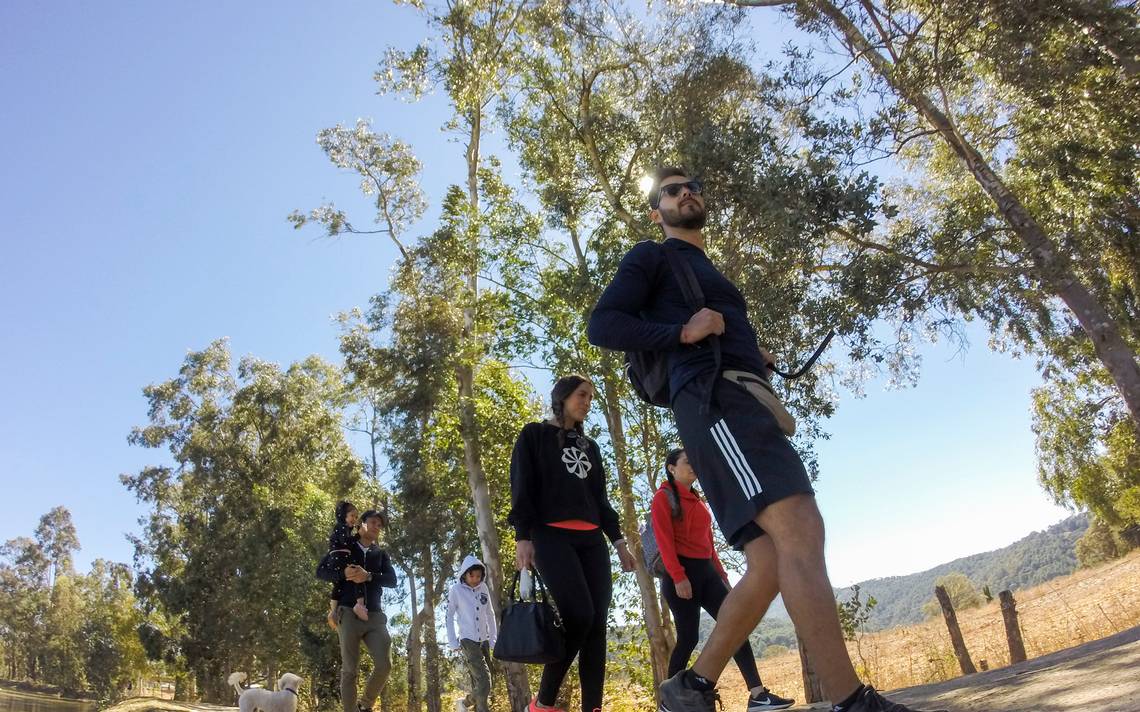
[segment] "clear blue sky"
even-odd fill
[[[318,240],[316,231],[294,232],[284,216],[330,199],[362,216],[371,213],[355,194],[356,180],[333,169],[313,142],[318,129],[370,116],[378,127],[411,142],[425,164],[424,187],[437,199],[460,166],[460,149],[439,131],[445,109],[438,98],[413,106],[375,96],[371,75],[386,45],[410,45],[426,34],[411,11],[384,2],[328,3],[18,3],[0,3],[0,164],[0,216],[0,317],[5,336],[0,354],[0,541],[31,533],[40,514],[59,504],[72,510],[82,544],[80,567],[99,557],[130,561],[126,537],[141,512],[117,478],[159,457],[125,442],[131,427],[146,421],[142,386],[173,376],[187,351],[229,336],[233,352],[288,363],[313,352],[337,360],[334,313],[364,304],[386,281],[394,251],[381,239]],[[1035,484],[1028,392],[1038,380],[1030,364],[985,352],[984,335],[973,331],[975,346],[964,358],[938,346],[925,349],[926,367],[918,389],[886,392],[873,383],[863,401],[845,394],[828,443],[821,443],[820,499],[830,529],[829,559],[836,584],[919,570],[954,557],[1001,546],[1064,517]],[[761,37],[790,31],[768,11],[757,18]]]

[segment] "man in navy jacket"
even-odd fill
[[[361,516],[359,534],[360,557],[353,560],[363,560],[363,566],[352,564],[340,574],[344,579],[365,585],[365,601],[369,614],[367,621],[362,621],[353,614],[352,609],[356,602],[353,587],[346,587],[337,609],[338,633],[342,663],[340,681],[343,712],[370,712],[387,681],[391,668],[390,653],[391,639],[386,627],[386,617],[382,609],[382,588],[394,588],[397,584],[396,574],[387,552],[375,545],[384,524],[384,516],[376,510],[368,510]],[[357,691],[361,641],[366,647],[373,660],[373,671],[367,682],[359,705]]]
[[[679,168],[658,169],[649,195],[650,219],[663,229],[664,242],[641,241],[626,254],[591,315],[587,336],[594,345],[621,351],[654,351],[665,355],[668,364],[672,408],[686,452],[727,541],[746,555],[747,571],[723,603],[715,627],[693,667],[664,682],[660,688],[661,712],[714,712],[716,682],[729,660],[760,620],[779,591],[836,712],[913,712],[860,683],[847,653],[824,560],[824,526],[806,470],[773,413],[754,390],[767,384],[770,356],[760,348],[741,292],[708,260],[702,230],[707,216],[701,183]],[[666,249],[689,265],[704,295],[705,307],[693,313],[675,276]],[[720,370],[715,350],[708,337],[719,339]]]

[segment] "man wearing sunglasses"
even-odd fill
[[[641,241],[626,254],[591,315],[587,333],[591,343],[612,350],[661,352],[667,355],[672,411],[687,454],[728,543],[744,553],[747,569],[723,603],[713,630],[694,666],[661,683],[661,712],[713,712],[718,699],[714,686],[728,661],[755,628],[778,592],[782,591],[786,606],[836,712],[917,712],[886,699],[858,679],[847,653],[824,560],[824,528],[808,475],[798,455],[771,412],[743,386],[723,375],[732,371],[767,380],[770,357],[759,347],[741,292],[707,259],[702,231],[707,217],[702,184],[681,168],[664,167],[657,170],[648,196],[651,220],[663,230],[664,242]],[[674,275],[666,250],[672,250],[690,266],[707,306],[694,313]],[[768,700],[749,699],[748,712],[780,708]],[[719,364],[710,336],[719,340]]]

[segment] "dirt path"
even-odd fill
[[[1053,653],[1013,666],[962,677],[946,682],[909,688],[891,694],[891,699],[925,710],[945,709],[954,712],[1140,712],[1140,625],[1107,638]],[[825,710],[825,705],[792,708],[799,710]]]
[[[1049,654],[1017,665],[954,679],[946,682],[909,688],[890,693],[891,699],[925,710],[947,710],[951,712],[1140,712],[1140,625],[1101,640]],[[210,705],[190,705],[166,701],[137,699],[110,708],[105,712],[220,712],[237,708]],[[795,706],[793,710],[827,710],[827,705],[818,704],[811,706]]]

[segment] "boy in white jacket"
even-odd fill
[[[460,567],[459,581],[450,588],[446,610],[445,623],[450,650],[463,652],[471,680],[471,693],[464,699],[456,700],[456,712],[464,712],[473,706],[476,712],[489,712],[489,697],[491,685],[490,670],[491,652],[497,636],[497,624],[488,586],[484,582],[486,568],[475,555],[468,555]],[[458,619],[458,636],[454,627]]]

